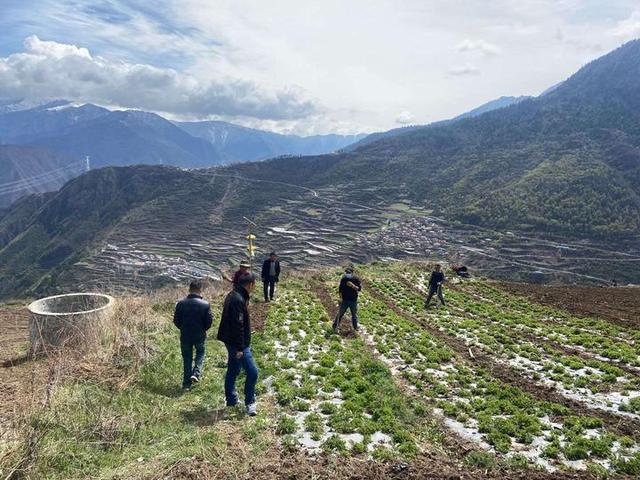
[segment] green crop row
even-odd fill
[[[396,365],[404,365],[404,351],[415,358],[409,369],[405,369],[402,374],[407,381],[442,410],[443,414],[477,433],[499,453],[508,453],[527,448],[536,438],[544,443],[548,458],[560,463],[579,458],[595,462],[609,461],[622,473],[631,463],[640,461],[640,455],[636,453],[638,446],[633,439],[617,437],[606,430],[599,419],[588,417],[577,417],[567,408],[561,405],[536,399],[516,387],[504,384],[482,369],[464,364],[449,350],[436,370],[431,362],[427,362],[418,354],[415,346],[417,325],[392,312],[384,303],[365,294],[360,319],[375,344],[397,346],[388,359]],[[377,276],[369,281],[374,288],[399,307],[410,312],[421,306],[421,300],[392,284],[386,283]],[[427,335],[422,331],[420,335],[426,345],[445,351],[447,347],[438,340]]]
[[[579,347],[593,355],[599,356],[631,366],[640,367],[640,332],[598,319],[575,317],[553,308],[532,303],[523,298],[512,295],[482,280],[475,280],[463,283],[457,289],[447,289],[447,295],[457,307],[466,312],[497,321],[501,325],[534,335],[544,340],[550,340],[569,346]],[[414,265],[408,265],[399,273],[416,285],[426,285],[429,275]]]
[[[596,359],[584,359],[575,355],[568,355],[542,342],[533,342],[522,336],[516,327],[505,326],[502,322],[502,317],[496,312],[489,314],[479,308],[483,306],[479,301],[466,302],[459,291],[450,292],[447,297],[451,304],[445,313],[437,312],[426,315],[423,303],[423,298],[418,291],[410,289],[404,282],[378,274],[371,282],[375,288],[392,298],[400,308],[429,322],[443,331],[501,358],[516,368],[523,371],[535,381],[545,380],[554,382],[568,390],[585,395],[585,401],[595,401],[607,407],[614,407],[600,397],[590,396],[599,393],[619,392],[624,396],[629,396],[631,392],[640,390],[640,377],[627,373],[616,365]],[[620,411],[634,412],[633,406],[628,401],[617,404]],[[529,362],[515,362],[519,356]],[[583,389],[589,389],[590,393]]]
[[[272,377],[272,390],[278,405],[277,433],[281,435],[284,446],[299,446],[303,437],[323,450],[347,454],[371,453],[375,458],[412,457],[418,452],[415,435],[425,427],[424,406],[419,402],[408,402],[395,385],[388,369],[382,362],[374,359],[361,339],[345,341],[333,333],[326,311],[312,294],[300,286],[291,283],[281,286],[281,297],[270,307],[265,332],[255,335],[255,349],[263,378]],[[384,445],[372,443],[371,439],[377,432],[389,440]],[[357,438],[351,445],[344,438]]]

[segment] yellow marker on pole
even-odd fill
[[[253,258],[255,255],[256,248],[253,242],[256,238],[254,234],[250,234],[246,237],[248,241],[248,243],[247,250],[250,258]]]
[[[255,223],[246,217],[242,218],[247,221],[249,225],[248,230],[248,234],[246,238],[248,242],[247,250],[249,259],[249,264],[252,265],[252,260],[255,256],[256,247],[254,243],[256,236],[252,232],[252,226],[258,227]]]

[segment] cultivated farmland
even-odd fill
[[[347,314],[337,334],[330,328],[337,302],[338,269],[290,275],[280,283],[274,303],[251,302],[255,330],[252,347],[261,372],[258,393],[259,416],[250,419],[239,409],[225,409],[222,382],[226,358],[224,347],[209,335],[204,381],[189,393],[179,392],[181,363],[176,331],[170,321],[173,303],[182,292],[166,291],[146,298],[123,299],[111,337],[100,352],[69,369],[69,363],[57,358],[59,375],[31,388],[44,393],[31,407],[9,415],[2,430],[2,475],[22,474],[28,478],[268,478],[425,478],[589,478],[640,474],[640,332],[622,323],[575,315],[551,306],[538,304],[483,279],[452,279],[446,286],[447,307],[423,307],[429,264],[384,261],[357,268],[365,283],[360,299],[360,330],[354,333]],[[8,375],[16,368],[50,373],[55,366],[43,359],[4,366]],[[217,314],[224,291],[208,291]]]

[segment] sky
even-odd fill
[[[0,97],[37,99],[64,98],[75,102],[152,111],[177,120],[221,119],[252,127],[305,135],[324,133],[363,133],[447,119],[504,95],[536,95],[563,80],[590,61],[640,36],[640,0],[277,0],[233,1],[219,0],[0,0]]]

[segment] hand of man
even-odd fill
[[[350,281],[349,281],[345,284],[349,287],[353,289],[357,290],[357,286],[353,283]]]
[[[243,357],[244,353],[243,351],[238,351],[236,354],[236,359],[241,359]]]

